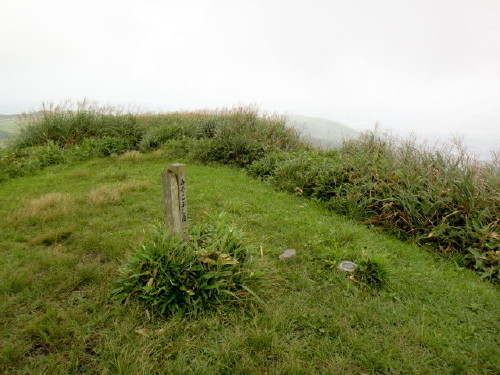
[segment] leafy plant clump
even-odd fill
[[[354,281],[358,282],[362,287],[368,288],[372,288],[377,289],[382,287],[386,284],[387,276],[387,272],[381,258],[379,257],[365,257],[357,263],[357,266],[353,273],[351,277]]]
[[[243,238],[243,233],[235,228],[222,215],[214,220],[208,219],[199,224],[191,226],[187,239],[177,235],[169,235],[167,230],[160,225],[155,226],[152,232],[140,247],[131,255],[126,264],[120,269],[121,277],[114,292],[118,299],[125,300],[132,298],[138,299],[165,315],[178,312],[183,313],[195,313],[224,306],[241,306],[246,302],[258,299],[251,288],[262,273],[252,271],[252,259],[249,248]]]

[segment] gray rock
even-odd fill
[[[350,261],[341,261],[338,266],[338,270],[339,269],[346,272],[354,272],[357,266],[354,262]]]
[[[296,250],[294,249],[287,249],[280,255],[279,256],[279,260],[287,260],[292,259],[296,257]]]

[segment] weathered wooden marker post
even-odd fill
[[[161,178],[163,190],[163,196],[165,212],[165,224],[172,234],[178,234],[187,235],[187,211],[186,186],[185,165],[178,163],[170,164],[168,171],[162,173]]]

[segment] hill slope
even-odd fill
[[[326,119],[301,115],[291,114],[287,116],[287,125],[292,126],[299,130],[313,145],[325,148],[335,148],[341,145],[343,140],[347,138],[355,138],[359,136],[359,132],[343,124]]]
[[[16,115],[0,115],[0,145],[2,141],[14,137],[17,132]]]
[[[217,373],[282,374],[341,373],[497,373],[500,369],[497,353],[499,342],[499,292],[493,285],[479,281],[474,273],[455,267],[452,263],[437,259],[423,249],[404,243],[331,214],[314,202],[274,190],[269,186],[245,175],[243,171],[227,167],[187,166],[188,210],[190,220],[196,220],[208,213],[226,211],[233,222],[245,230],[267,263],[266,287],[256,292],[267,302],[258,311],[227,311],[188,318],[179,317],[161,318],[132,300],[123,305],[109,298],[118,267],[131,249],[137,247],[144,237],[143,229],[163,218],[159,174],[170,161],[157,152],[152,154],[127,154],[117,158],[97,159],[80,164],[51,167],[37,176],[17,178],[0,184],[0,312],[0,372],[17,374],[32,373],[213,374]],[[358,260],[363,252],[385,257],[388,285],[379,292],[364,290],[330,265],[341,259]],[[295,261],[282,263],[275,259],[285,248],[296,248],[298,255]]]

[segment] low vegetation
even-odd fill
[[[193,223],[189,228],[188,238],[177,235],[171,236],[162,225],[155,226],[148,237],[130,257],[127,264],[121,270],[122,276],[114,292],[116,298],[124,300],[136,298],[145,302],[147,307],[166,315],[177,313],[196,313],[216,308],[226,308],[233,305],[242,307],[244,302],[251,301],[256,297],[249,285],[262,273],[252,269],[251,264],[252,257],[248,245],[244,242],[242,233],[221,216],[217,219],[206,220],[199,224]]]
[[[323,202],[330,210],[385,229],[404,239],[412,239],[443,255],[450,256],[460,265],[476,269],[481,277],[498,283],[500,268],[500,245],[498,212],[500,212],[498,160],[488,163],[476,163],[460,147],[458,153],[444,150],[423,150],[410,143],[402,143],[377,133],[367,133],[358,139],[347,141],[338,149],[331,151],[321,151],[304,145],[295,131],[285,126],[284,119],[276,116],[261,116],[253,108],[238,108],[230,110],[160,114],[135,114],[111,108],[102,108],[87,102],[60,106],[48,105],[38,112],[20,116],[20,133],[8,149],[0,150],[0,181],[18,176],[29,175],[52,165],[78,162],[92,158],[119,155],[120,160],[138,159],[139,152],[163,152],[164,156],[176,157],[180,156],[205,163],[216,162],[247,168],[250,174],[267,181],[278,188]],[[90,193],[89,200],[119,200],[119,192],[104,189]]]
[[[341,148],[329,152],[310,150],[288,153],[271,154],[251,165],[248,171],[253,175],[261,178],[284,190],[323,202],[334,211],[383,228],[404,239],[413,239],[433,249],[441,254],[453,256],[458,263],[478,270],[483,278],[498,282],[500,274],[500,250],[499,223],[500,201],[498,193],[500,168],[498,164],[482,164],[468,160],[464,153],[453,154],[438,151],[432,152],[419,149],[410,143],[397,144],[394,140],[371,133],[367,133],[358,139],[345,142]]]
[[[480,280],[473,272],[438,258],[428,251],[331,213],[320,203],[276,189],[248,176],[244,170],[225,166],[208,166],[192,162],[187,164],[187,197],[193,247],[211,252],[217,242],[241,263],[227,267],[262,273],[243,282],[263,303],[237,286],[228,290],[239,296],[228,306],[217,304],[195,311],[189,298],[183,312],[161,313],[160,305],[150,303],[143,292],[152,276],[127,279],[135,285],[129,298],[115,299],[116,289],[129,270],[136,276],[134,258],[155,236],[150,224],[163,220],[162,192],[158,177],[168,163],[187,160],[170,159],[158,151],[120,160],[116,156],[48,167],[42,173],[4,181],[0,186],[0,338],[0,374],[288,374],[379,374],[498,374],[500,367],[498,352],[500,334],[498,320],[500,313],[498,287]],[[124,189],[119,200],[95,206],[88,199],[88,194],[100,187],[118,187],[141,182],[141,189]],[[352,261],[367,266],[354,275],[336,268],[343,259]],[[296,259],[279,261],[277,257],[288,248],[297,249]],[[152,282],[152,291],[159,285],[160,268]],[[149,261],[145,261],[145,271],[155,273]],[[200,266],[198,256],[190,260]],[[216,214],[226,212],[222,220]],[[235,233],[223,240],[225,233]]]
[[[0,337],[0,373],[13,374],[234,374],[317,374],[346,373],[393,374],[495,374],[500,372],[498,352],[500,308],[498,290],[500,258],[498,227],[499,197],[499,163],[477,163],[462,152],[429,151],[371,132],[330,151],[321,151],[303,143],[295,131],[286,127],[281,117],[260,115],[251,107],[228,111],[158,114],[137,114],[85,104],[46,107],[40,112],[20,117],[21,134],[0,151]],[[150,227],[163,219],[159,174],[173,161],[188,162],[187,183],[190,224],[187,237],[169,236],[161,226]],[[353,272],[344,272],[337,267],[345,259],[358,264]],[[278,255],[290,248],[296,249],[297,257],[281,262]]]

